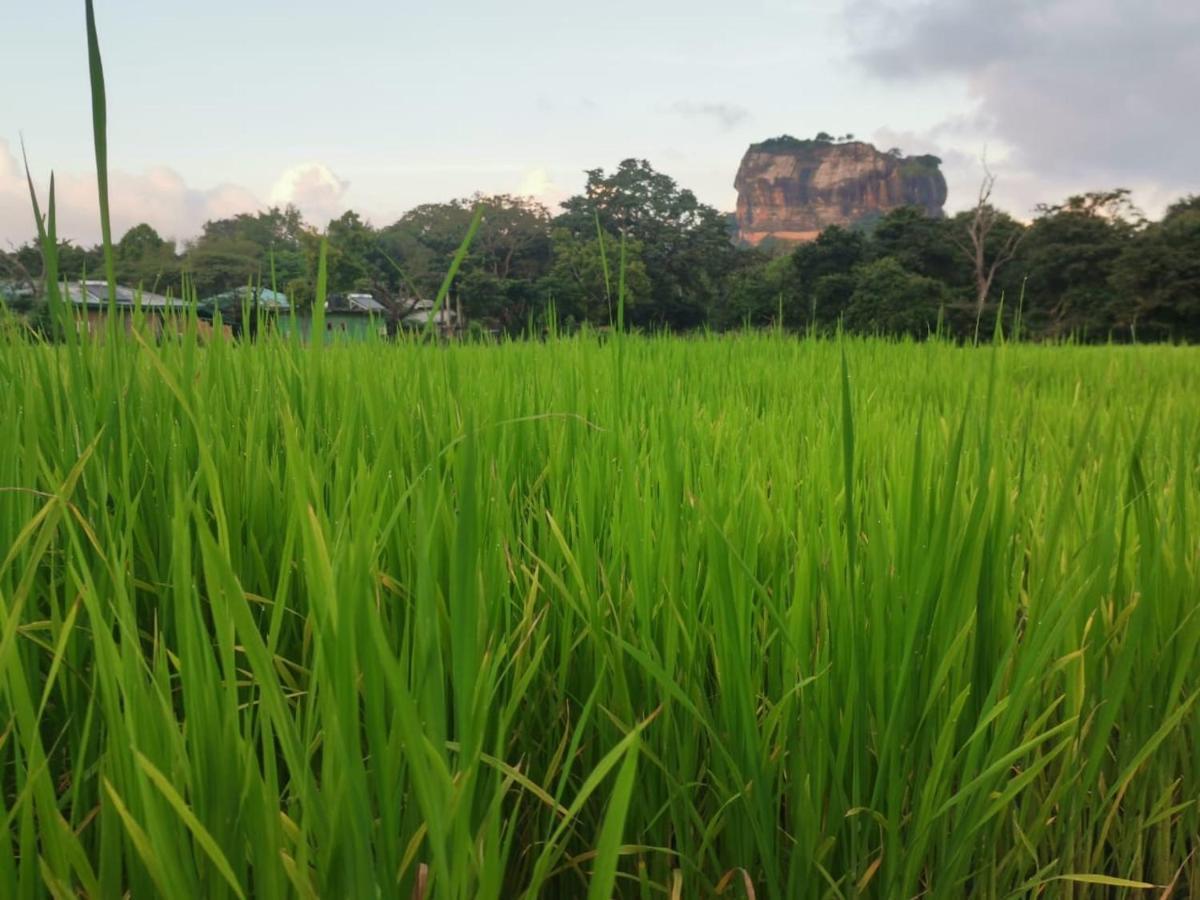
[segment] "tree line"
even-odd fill
[[[628,327],[679,331],[767,326],[923,337],[936,331],[961,338],[990,333],[997,316],[1032,339],[1200,341],[1200,196],[1185,197],[1169,207],[1161,219],[1151,222],[1133,205],[1126,189],[1080,194],[1058,204],[1039,206],[1031,222],[1021,222],[991,204],[992,178],[986,177],[974,208],[946,218],[931,218],[914,208],[898,208],[853,228],[828,227],[812,244],[741,247],[734,243],[735,223],[645,161],[630,159],[611,171],[589,170],[583,192],[566,200],[556,214],[534,200],[507,195],[481,196],[418,206],[390,225],[377,228],[352,211],[328,223],[323,232],[309,226],[293,206],[206,222],[200,235],[179,250],[144,223],[129,230],[114,247],[118,281],[158,293],[192,291],[200,298],[257,283],[285,291],[301,309],[313,301],[320,242],[325,241],[330,292],[367,291],[399,315],[415,299],[434,297],[478,207],[482,221],[451,290],[450,301],[467,319],[511,334],[544,327],[552,316],[560,327],[611,324],[621,302]],[[0,280],[35,285],[41,274],[41,249],[33,242],[0,255]],[[102,271],[100,249],[61,244],[59,271],[71,278]]]

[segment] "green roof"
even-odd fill
[[[238,288],[207,297],[200,301],[199,308],[204,311],[211,312],[216,309],[227,311],[240,309],[243,303],[254,300],[254,292],[249,288]],[[272,311],[287,311],[291,309],[290,301],[285,294],[266,288],[262,288],[257,291],[257,300],[262,308]]]

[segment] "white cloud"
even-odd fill
[[[135,225],[146,221],[162,235],[181,243],[199,234],[205,222],[265,208],[267,204],[251,189],[228,183],[204,189],[189,186],[180,174],[167,166],[156,166],[136,174],[118,170],[109,172],[110,212],[114,241]],[[322,163],[307,163],[287,169],[276,183],[269,198],[272,204],[294,203],[311,223],[321,226],[347,209],[345,195],[348,185]],[[60,237],[85,246],[100,242],[97,184],[93,173],[59,172],[55,174],[57,231]],[[0,246],[19,245],[34,237],[36,230],[24,173],[14,145],[0,137]],[[44,213],[48,202],[49,173],[36,169],[34,179]]]
[[[570,192],[557,184],[548,170],[544,168],[536,168],[526,173],[516,190],[518,196],[533,198],[553,211],[570,196]]]
[[[224,184],[208,189],[192,189],[176,171],[160,165],[138,174],[115,170],[109,176],[110,217],[115,240],[136,224],[146,221],[165,237],[182,240],[197,234],[205,221],[259,208],[263,205],[251,191],[236,185]],[[55,173],[57,231],[60,237],[81,244],[94,244],[100,239],[98,195],[95,174],[63,173]],[[36,229],[23,170],[11,145],[0,138],[0,243],[20,244],[34,237]],[[49,174],[34,177],[43,214],[48,206]]]
[[[285,171],[276,182],[271,193],[272,204],[284,205],[292,204],[299,208],[307,220],[321,227],[329,221],[341,215],[348,207],[345,198],[349,183],[339,178],[328,166],[321,163],[311,162],[294,166]]]

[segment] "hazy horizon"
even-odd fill
[[[253,10],[227,0],[169,11],[148,0],[96,0],[108,92],[109,158],[114,232],[144,221],[177,241],[194,236],[204,221],[291,201],[318,227],[350,207],[383,225],[414,206],[483,192],[532,195],[551,207],[582,188],[586,168],[612,169],[624,157],[644,158],[721,211],[734,208],[733,176],[747,144],[783,133],[806,137],[822,130],[944,158],[951,213],[972,203],[983,149],[998,177],[996,202],[1020,217],[1076,191],[1124,186],[1149,213],[1200,187],[1194,161],[1200,124],[1182,111],[1200,75],[1200,8],[1183,0],[1148,0],[1133,15],[1120,0],[909,0],[824,0],[801,10],[777,0],[747,0],[734,12],[710,2],[615,3],[603,17],[569,15],[547,0],[524,0],[498,13],[473,0],[445,9],[401,11],[379,0],[343,0],[333,15],[314,0],[259,2]],[[0,244],[25,242],[34,232],[18,137],[23,133],[37,187],[44,197],[52,168],[56,175],[60,235],[88,245],[99,238],[82,3],[56,2],[17,9],[0,41],[0,78],[18,88],[0,97]]]

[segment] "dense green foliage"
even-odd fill
[[[729,220],[643,161],[625,160],[614,172],[590,171],[584,192],[566,201],[557,216],[534,201],[500,194],[421,206],[379,229],[350,211],[325,226],[331,291],[369,291],[389,308],[402,314],[414,299],[434,296],[476,207],[484,208],[484,221],[452,291],[451,301],[466,317],[511,333],[543,328],[553,308],[561,325],[609,325],[616,286],[604,283],[603,270],[616,270],[624,237],[630,325],[651,329],[736,328],[777,323],[799,330],[845,327],[863,333],[918,333],[921,323],[940,321],[945,334],[973,340],[983,319],[986,333],[1004,301],[1006,326],[1028,338],[1200,341],[1200,209],[1195,198],[1181,200],[1158,222],[1147,222],[1120,191],[1085,194],[1041,209],[1028,226],[1000,212],[986,245],[986,259],[994,258],[1010,237],[1019,241],[1014,257],[1000,268],[981,316],[971,259],[963,247],[972,212],[935,220],[914,207],[896,209],[854,231],[830,227],[813,244],[752,250],[732,246]],[[297,210],[273,209],[212,222],[180,253],[145,224],[133,228],[115,245],[118,281],[179,296],[185,276],[200,298],[258,281],[286,292],[303,308],[314,296],[320,234],[303,222]],[[0,259],[0,279],[14,287],[33,282],[41,275],[41,249],[33,242]],[[897,286],[923,284],[929,288],[918,309],[898,322],[893,312],[901,297],[878,294],[880,262],[887,259]],[[70,278],[101,271],[102,253],[61,244],[58,270]],[[880,307],[858,305],[853,316],[845,318],[853,294],[879,297]]]
[[[751,884],[759,897],[892,897],[1125,896],[1097,877],[1169,885],[1182,897],[1199,886],[1200,692],[1200,356],[1191,349],[993,346],[747,336],[690,340],[581,337],[495,346],[245,344],[139,339],[48,346],[7,338],[0,353],[0,721],[0,896],[408,897],[422,871],[428,897],[603,896],[642,897],[698,897]]]
[[[785,134],[752,144],[750,148],[750,152],[804,152],[826,147],[834,144],[851,142],[855,140],[853,133],[836,137],[823,131],[810,139],[800,139],[789,134]],[[893,150],[888,153],[898,157],[903,155],[899,150]],[[924,159],[937,159],[934,157],[924,157]]]
[[[987,259],[993,258],[1010,237],[1018,239],[1015,255],[998,273],[982,318],[988,325],[1003,309],[1006,326],[1028,338],[1200,341],[1200,286],[1196,261],[1200,259],[1200,212],[1194,198],[1179,201],[1159,222],[1148,222],[1128,204],[1127,191],[1115,191],[1075,196],[1062,205],[1041,208],[1028,226],[1000,213],[987,242]],[[814,242],[789,251],[793,267],[780,269],[766,261],[744,267],[741,279],[730,284],[725,303],[714,320],[719,325],[742,321],[768,323],[782,310],[785,326],[827,328],[843,317],[851,297],[867,278],[878,277],[877,262],[889,258],[909,275],[930,279],[925,304],[939,304],[946,333],[961,337],[975,337],[982,317],[974,299],[973,268],[962,244],[973,213],[966,212],[947,219],[931,219],[912,207],[889,212],[861,233],[830,227]],[[888,309],[900,302],[899,295],[879,294],[880,304],[843,323],[861,332],[903,333],[909,329],[894,324]],[[909,283],[893,271],[897,285]]]

